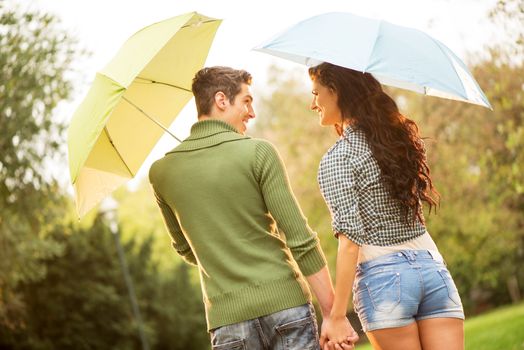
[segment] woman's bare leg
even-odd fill
[[[375,350],[420,350],[422,349],[419,337],[419,331],[416,321],[411,324],[403,327],[381,329],[368,332],[366,334],[372,345]]]
[[[464,320],[457,318],[431,318],[423,320],[417,322],[418,325],[420,341],[424,350],[434,350],[438,349],[455,350],[464,350]]]

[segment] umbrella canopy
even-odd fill
[[[253,49],[309,66],[313,66],[326,62],[363,72],[371,73],[382,84],[403,88],[424,94],[458,100],[491,108],[488,100],[463,62],[445,45],[421,31],[392,24],[385,21],[367,18],[345,13],[328,13],[306,19]]]
[[[210,47],[221,21],[192,12],[162,21],[144,28],[128,39],[107,66],[97,73],[94,81],[87,95],[74,114],[68,132],[69,165],[71,180],[74,185],[78,215],[82,216],[111,192],[134,176],[165,130],[161,125],[170,125],[180,111],[192,97],[191,86],[193,75],[203,67]]]

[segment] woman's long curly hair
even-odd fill
[[[401,114],[394,100],[384,92],[380,83],[370,73],[364,73],[327,63],[323,63],[308,70],[311,78],[336,93],[338,106],[342,113],[343,123],[336,126],[337,131],[341,136],[343,126],[348,124],[355,128],[363,131],[373,154],[380,168],[383,182],[393,198],[400,203],[403,216],[406,222],[414,224],[417,220],[424,224],[422,201],[426,202],[429,206],[429,212],[438,205],[439,195],[432,183],[429,167],[427,163],[424,144],[419,135],[416,123]]]

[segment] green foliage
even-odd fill
[[[150,235],[154,238],[152,244],[153,253],[151,258],[159,264],[159,268],[161,272],[172,271],[172,268],[183,262],[175,252],[171,245],[171,240],[168,234],[150,184],[147,179],[143,179],[134,191],[129,191],[125,188],[120,189],[114,193],[113,197],[118,203],[118,217],[121,227],[123,240],[134,239],[140,243]]]
[[[494,306],[520,300],[522,294],[520,289],[524,284],[524,273],[520,267],[524,261],[524,198],[524,93],[524,62],[515,60],[510,47],[504,50],[500,47],[489,51],[489,57],[476,63],[472,71],[493,106],[493,111],[470,105],[412,95],[408,97],[407,112],[418,117],[423,133],[431,138],[428,148],[433,177],[442,196],[441,207],[437,216],[429,218],[429,229],[447,260],[460,290],[467,311],[477,313]]]
[[[40,12],[22,11],[10,2],[0,1],[0,123],[2,130],[0,147],[0,349],[128,349],[140,347],[139,335],[115,246],[114,237],[100,215],[72,225],[74,209],[71,202],[49,173],[50,160],[63,156],[65,124],[54,115],[55,108],[72,94],[71,73],[72,61],[82,54],[74,42],[60,29],[57,18]],[[124,246],[144,323],[146,336],[152,349],[204,349],[209,342],[199,288],[192,280],[187,268],[179,265],[179,260],[171,249],[167,235],[163,232],[163,253],[159,247],[160,238],[153,238],[164,228],[152,198],[126,198],[124,194],[121,214],[125,223]],[[159,261],[168,259],[178,263],[159,268]],[[138,207],[138,203],[148,203],[145,209]],[[149,215],[157,219],[149,222]]]
[[[64,254],[45,259],[47,273],[43,279],[21,284],[18,289],[24,296],[26,307],[24,326],[14,331],[0,328],[0,348],[21,349],[140,349],[138,326],[134,317],[121,266],[117,254],[114,235],[108,227],[103,217],[99,215],[89,229],[70,225],[58,227],[49,235],[64,246]],[[187,266],[181,265],[172,269],[165,275],[161,275],[152,259],[152,237],[140,243],[130,240],[123,245],[134,284],[148,342],[152,349],[204,349],[209,342],[205,324],[204,312],[198,287],[190,281]]]
[[[156,349],[167,349],[176,350],[193,349],[197,350],[209,348],[209,336],[206,330],[204,307],[202,301],[202,296],[198,284],[191,282],[190,266],[184,263],[170,269],[170,273],[166,274],[160,285],[162,286],[157,295],[158,301],[155,306],[155,314],[153,326],[156,331],[157,335]]]
[[[24,300],[15,290],[20,282],[35,281],[45,276],[45,268],[40,261],[61,254],[62,244],[46,236],[55,222],[62,220],[67,204],[62,198],[61,191],[45,170],[48,160],[56,156],[63,140],[62,133],[64,126],[53,118],[53,111],[59,102],[70,96],[72,86],[66,75],[70,70],[71,62],[77,50],[74,44],[63,31],[56,29],[58,21],[55,17],[37,12],[23,12],[9,2],[0,2],[0,123],[2,130],[0,141],[0,245],[2,252],[0,263],[0,326],[16,329],[21,326],[24,312]]]
[[[64,254],[60,257],[52,257],[46,261],[47,273],[44,279],[30,283],[24,283],[21,289],[25,296],[27,312],[24,330],[11,333],[12,340],[7,345],[14,349],[20,348],[43,349],[76,349],[113,348],[118,349],[131,348],[133,344],[139,344],[132,320],[131,310],[117,256],[112,234],[99,217],[91,229],[75,231],[74,227],[57,228],[50,234],[52,238],[64,245]]]
[[[75,43],[62,31],[57,29],[58,21],[54,16],[36,12],[22,12],[16,8],[10,10],[1,2],[0,9],[0,119],[2,127],[0,170],[1,181],[0,186],[2,207],[19,205],[23,207],[22,197],[31,189],[36,190],[44,188],[48,182],[44,175],[45,159],[59,151],[64,125],[53,119],[53,111],[59,102],[69,97],[72,89],[72,83],[64,78],[70,72],[71,62],[76,53]]]
[[[496,5],[490,12],[489,16],[493,22],[497,24],[501,28],[503,28],[505,33],[505,38],[500,38],[504,41],[493,47],[500,51],[507,51],[514,59],[522,61],[524,58],[524,28],[521,23],[524,23],[524,3],[520,0],[498,0]]]
[[[475,350],[518,350],[524,348],[524,335],[521,330],[524,329],[524,304],[518,304],[518,305],[501,308],[483,315],[466,320],[465,327],[466,349]]]

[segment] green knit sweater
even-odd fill
[[[190,137],[151,166],[149,177],[175,249],[187,262],[198,265],[207,319],[208,330],[262,316],[303,304],[312,299],[304,277],[319,271],[326,263],[316,235],[309,227],[292,193],[284,166],[275,148],[266,141],[240,135],[227,123],[213,119],[198,122],[192,127]]]

